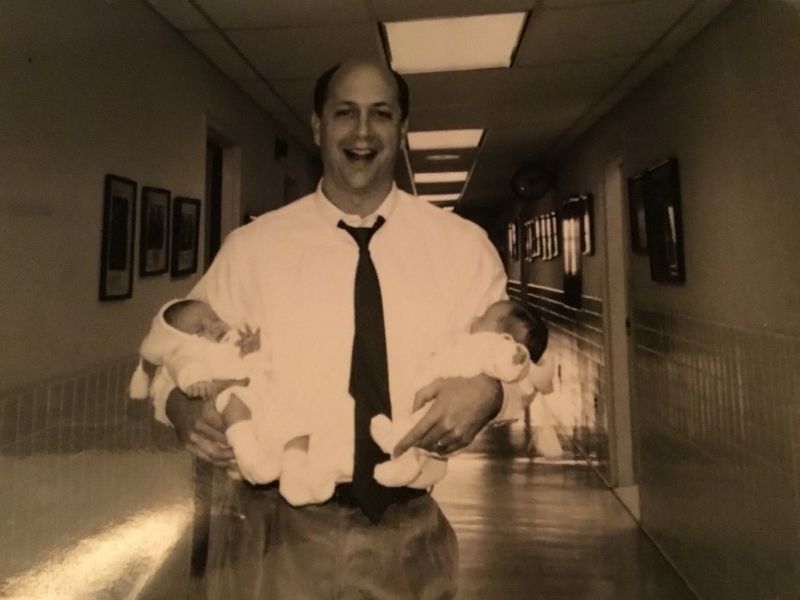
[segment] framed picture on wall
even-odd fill
[[[551,237],[549,223],[544,215],[539,215],[536,220],[540,223],[542,234],[542,259],[546,261],[551,259]]]
[[[142,190],[141,219],[139,257],[139,276],[148,276],[166,273],[169,267],[170,203],[171,193],[164,189],[144,186]]]
[[[558,217],[556,212],[552,212],[548,214],[548,218],[551,222],[552,244],[552,252],[551,257],[558,257],[560,252],[560,236],[558,224]]]
[[[201,202],[197,199],[182,197],[176,197],[173,202],[172,219],[172,230],[170,272],[173,277],[185,276],[197,272],[198,262],[199,232]]]
[[[515,262],[519,260],[519,254],[517,230],[517,222],[510,222],[507,227],[507,234],[508,254],[511,260]]]
[[[530,262],[533,260],[534,250],[534,241],[533,220],[528,220],[523,224],[524,236],[524,242],[525,250],[524,257],[526,262]]]
[[[651,280],[664,283],[684,283],[685,273],[678,162],[676,158],[670,159],[646,171],[642,176],[648,253],[650,260]]]
[[[580,226],[580,250],[582,255],[594,255],[594,249],[595,245],[594,238],[594,215],[593,196],[590,194],[583,194],[578,197],[580,202],[580,217],[581,221]]]
[[[563,286],[565,303],[575,308],[581,308],[582,281],[581,262],[583,235],[583,222],[585,205],[583,196],[573,196],[562,205],[560,211],[560,232],[563,249]]]
[[[543,233],[542,228],[541,221],[539,217],[535,217],[532,221],[533,233],[534,240],[533,251],[532,255],[534,258],[542,256],[542,249]]]
[[[133,260],[134,248],[136,201],[137,195],[137,184],[132,180],[108,173],[105,178],[103,208],[101,257],[99,292],[100,301],[126,299],[132,297],[134,264]]]
[[[628,179],[627,189],[629,216],[631,248],[634,253],[641,254],[647,254],[647,235],[643,191],[643,176],[641,174]]]

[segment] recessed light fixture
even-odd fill
[[[452,171],[450,172],[430,172],[414,173],[414,179],[415,183],[445,183],[466,181],[468,175],[468,171]]]
[[[438,162],[439,161],[445,161],[456,160],[460,158],[460,155],[456,154],[433,154],[425,156],[425,160]]]
[[[454,129],[452,130],[419,131],[407,133],[409,149],[413,151],[421,150],[456,149],[473,148],[479,145],[483,135],[484,129]]]
[[[388,22],[384,23],[392,67],[400,73],[415,73],[509,67],[522,32],[527,12]]]
[[[461,193],[451,193],[449,194],[422,194],[418,196],[419,199],[428,201],[433,202],[440,202],[455,201],[459,200]]]

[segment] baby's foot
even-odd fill
[[[393,424],[386,415],[378,414],[371,419],[370,426],[370,432],[373,439],[378,446],[387,454],[391,454],[397,441],[393,431]]]
[[[226,405],[221,414],[226,427],[227,428],[239,422],[251,419],[252,414],[248,407],[234,394],[230,394],[230,397]]]

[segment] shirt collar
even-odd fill
[[[325,221],[331,225],[331,227],[336,227],[340,221],[344,221],[348,225],[354,227],[371,227],[380,215],[388,221],[397,203],[397,195],[398,189],[394,183],[390,191],[384,200],[374,212],[362,218],[358,215],[345,213],[333,204],[325,195],[322,189],[322,180],[320,180],[314,195],[314,202]]]

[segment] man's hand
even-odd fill
[[[183,393],[180,389],[176,388],[170,394],[167,400],[166,411],[168,418],[174,425],[178,439],[184,447],[197,457],[222,467],[229,467],[234,460],[233,452],[228,445],[224,432],[225,428],[222,418],[215,408],[213,400],[205,401],[192,400]]]
[[[414,403],[414,412],[432,400],[433,404],[424,417],[398,442],[393,455],[397,457],[414,445],[437,454],[446,455],[456,451],[470,444],[475,436],[499,411],[502,405],[502,386],[498,381],[485,375],[480,375],[470,378],[456,378],[438,379],[418,391]]]

